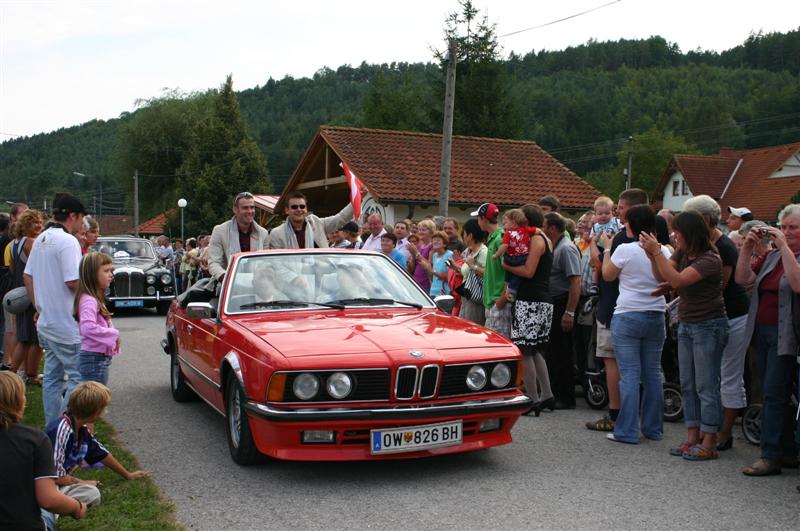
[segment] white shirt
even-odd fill
[[[376,236],[371,234],[364,243],[360,249],[365,250],[381,252],[381,239],[382,235],[386,234],[386,230],[382,229],[380,233]]]
[[[32,278],[37,310],[39,314],[37,325],[37,333],[56,343],[69,344],[77,344],[81,342],[78,325],[73,316],[74,294],[64,283],[79,279],[79,265],[82,257],[80,246],[76,238],[59,226],[50,228],[41,233],[34,242],[24,272]]]
[[[611,263],[621,270],[619,274],[619,294],[614,313],[619,314],[628,312],[665,311],[666,305],[663,295],[657,297],[649,295],[659,287],[659,283],[653,275],[651,263],[644,250],[638,241],[619,245],[611,256]],[[670,258],[670,252],[665,246],[661,246],[661,251],[665,257]]]

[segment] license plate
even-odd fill
[[[462,420],[446,423],[390,429],[371,430],[371,451],[372,455],[406,452],[410,452],[432,448],[455,445],[462,442],[463,432]]]
[[[114,307],[127,308],[139,308],[144,307],[144,300],[118,300],[114,302]]]

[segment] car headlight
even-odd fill
[[[502,363],[498,363],[493,369],[491,375],[490,381],[492,385],[497,388],[502,388],[507,387],[510,381],[511,377],[511,372],[509,368],[506,364]]]
[[[146,279],[147,284],[154,284],[156,280],[156,277],[152,275],[148,275],[147,274]]]
[[[467,374],[466,380],[466,384],[469,389],[473,391],[478,391],[484,388],[487,382],[487,378],[485,370],[481,366],[477,365],[470,368]]]
[[[293,392],[296,397],[302,400],[308,400],[316,396],[319,390],[319,380],[315,375],[308,373],[302,373],[295,378],[292,385]]]
[[[153,286],[148,286],[146,290],[147,295],[151,295],[149,296],[155,295],[156,291],[156,288]]]
[[[352,390],[352,380],[348,374],[341,372],[337,372],[328,377],[326,387],[328,394],[335,399],[342,399],[348,396]]]
[[[172,278],[171,275],[167,274],[163,274],[160,278],[162,284],[167,285],[168,285],[172,282]]]

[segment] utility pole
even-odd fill
[[[139,205],[138,172],[138,168],[134,174],[134,232],[136,237],[139,237]]]
[[[440,180],[439,209],[439,214],[443,216],[448,215],[452,144],[454,100],[454,96],[456,76],[456,52],[457,48],[455,39],[449,39],[448,54],[448,61],[444,110],[442,147]]]
[[[632,145],[633,141],[633,137],[629,135],[628,142],[627,162],[626,175],[626,190],[632,188],[632,169],[633,147]]]

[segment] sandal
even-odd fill
[[[43,383],[42,378],[39,374],[35,376],[28,376],[26,379],[26,383],[29,385],[42,386]]]
[[[670,448],[669,453],[672,456],[677,456],[679,457],[690,450],[692,446],[688,441],[684,441],[680,446]]]
[[[614,430],[614,423],[607,414],[600,419],[594,421],[586,422],[585,426],[588,430],[610,432]]]
[[[772,461],[762,458],[760,458],[751,465],[742,469],[742,474],[749,476],[761,476],[776,475],[781,473],[781,467],[779,462]]]
[[[717,459],[719,456],[719,452],[714,448],[707,448],[701,445],[697,445],[690,448],[688,452],[686,452],[681,456],[685,459],[691,461],[704,461]]]

